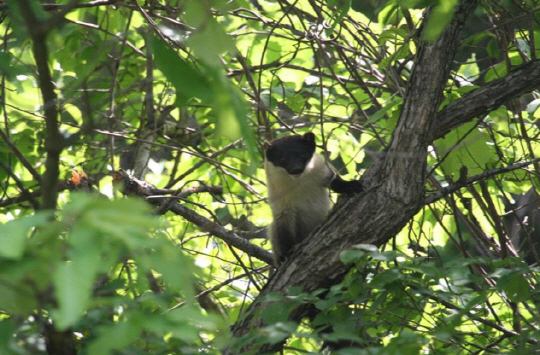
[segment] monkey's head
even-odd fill
[[[315,135],[310,132],[303,135],[292,135],[273,140],[265,145],[266,158],[268,162],[275,166],[283,169],[290,175],[295,178],[299,178],[302,174],[314,155],[316,146],[315,143]]]

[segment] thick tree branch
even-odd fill
[[[54,85],[48,64],[49,57],[46,39],[50,28],[46,20],[40,19],[34,11],[32,5],[29,0],[19,0],[18,6],[32,40],[34,58],[36,62],[38,76],[38,80],[43,102],[43,107],[45,118],[45,150],[47,154],[45,165],[45,171],[42,181],[42,209],[55,209],[57,200],[57,189],[59,178],[59,166],[60,154],[64,146],[64,138],[59,130],[59,126],[57,102],[57,98]]]
[[[400,118],[385,156],[370,167],[363,178],[367,188],[366,193],[339,201],[326,223],[301,245],[293,254],[277,271],[242,319],[232,327],[234,337],[241,337],[264,325],[259,314],[267,305],[260,300],[266,295],[273,292],[284,293],[289,286],[300,286],[307,292],[322,288],[326,288],[340,281],[348,270],[339,260],[339,254],[358,243],[368,243],[380,246],[396,234],[410,220],[423,204],[425,179],[427,148],[430,143],[430,130],[442,98],[444,87],[450,71],[450,67],[458,41],[459,34],[468,14],[472,13],[477,5],[477,0],[462,0],[456,10],[453,21],[443,32],[435,43],[421,43]],[[277,351],[283,344],[276,344],[261,349],[260,353]],[[306,310],[299,310],[290,317],[297,321],[307,315]],[[249,346],[241,351],[250,351]],[[234,353],[230,349],[226,354]]]
[[[504,77],[490,82],[484,86],[468,93],[459,99],[445,106],[437,115],[436,122],[432,128],[431,135],[431,139],[434,140],[442,137],[453,129],[476,118],[482,119],[491,111],[504,104],[509,100],[522,94],[539,88],[540,84],[540,60],[535,60],[517,68]]]

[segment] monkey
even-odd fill
[[[264,165],[266,176],[269,203],[273,216],[273,221],[269,227],[269,235],[275,259],[276,267],[290,256],[293,248],[303,240],[318,226],[326,219],[331,207],[329,189],[339,193],[350,194],[362,192],[363,188],[360,180],[346,181],[341,178],[325,160],[322,156],[316,153],[315,135],[310,132],[303,135],[291,135],[276,139],[265,144],[265,161]]]

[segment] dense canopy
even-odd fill
[[[540,352],[540,212],[540,109],[540,0],[216,0],[9,0],[0,2],[0,116],[0,354],[342,354],[531,354]],[[276,269],[265,229],[272,219],[268,204],[262,153],[264,143],[279,136],[315,132],[319,151],[345,179],[361,179],[365,192],[350,196],[332,196],[335,206],[328,219]]]

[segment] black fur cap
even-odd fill
[[[275,166],[283,168],[291,175],[297,175],[302,173],[307,165],[314,155],[316,147],[314,134],[309,132],[302,135],[291,135],[276,139],[266,144],[265,147],[266,159]]]

